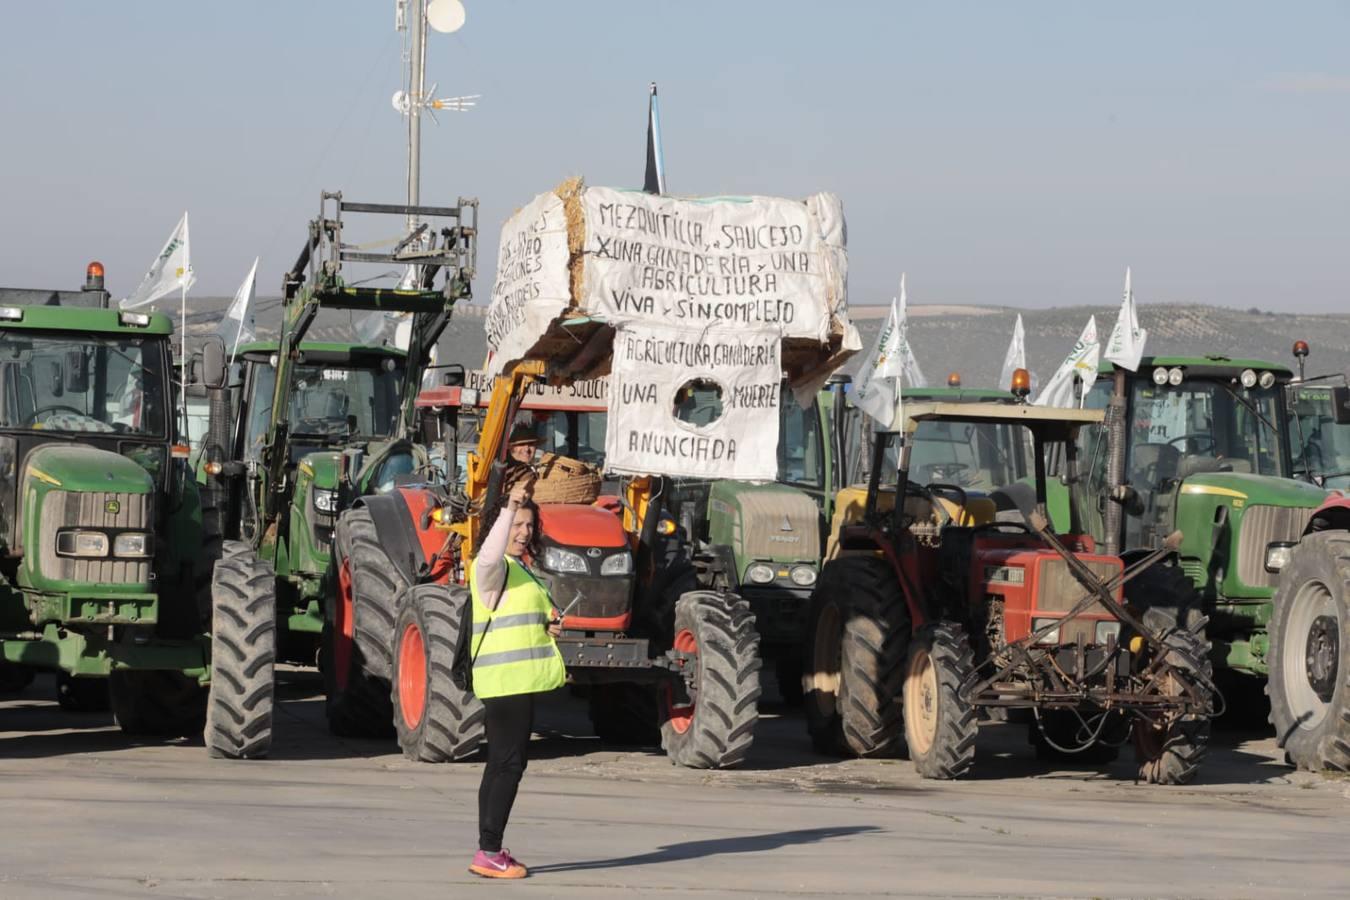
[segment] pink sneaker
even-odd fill
[[[527,877],[528,871],[525,866],[513,858],[508,850],[504,849],[496,853],[488,853],[479,849],[476,854],[468,870],[477,875],[488,878],[519,879]]]

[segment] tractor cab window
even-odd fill
[[[392,435],[399,415],[399,395],[403,374],[402,369],[356,368],[331,365],[295,366],[288,418],[292,437],[343,438],[353,437],[382,438]]]
[[[165,367],[168,361],[164,341],[79,334],[45,334],[17,331],[0,332],[0,427],[35,431],[134,434],[164,437],[166,432]]]
[[[1317,478],[1324,487],[1342,489],[1350,487],[1350,426],[1336,424],[1331,387],[1324,385],[1307,385],[1294,388],[1290,397],[1289,438],[1293,454],[1292,467],[1295,475],[1306,478]]]
[[[588,412],[557,410],[546,411],[538,410],[532,413],[533,426],[541,439],[540,446],[541,450],[581,460],[603,468],[607,420],[605,411]]]
[[[1175,492],[1187,477],[1204,473],[1233,472],[1288,476],[1288,467],[1274,423],[1279,422],[1278,387],[1249,389],[1219,381],[1191,380],[1174,387],[1136,378],[1131,386],[1129,435],[1125,477],[1139,495],[1144,510],[1140,516],[1126,516],[1126,546],[1150,546],[1171,528]],[[1105,480],[1103,463],[1100,482]],[[1105,459],[1104,447],[1098,455]]]
[[[811,487],[822,487],[822,441],[816,404],[803,409],[786,391],[780,398],[780,432],[778,446],[778,482]]]
[[[992,492],[1026,476],[1029,472],[1030,438],[1025,428],[989,423],[980,424],[949,421],[920,422],[911,440],[909,480],[918,484],[948,484],[958,486],[968,491]],[[885,470],[881,474],[881,484],[893,484],[897,481],[898,463],[898,448],[893,440],[887,450]]]

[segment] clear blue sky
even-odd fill
[[[646,84],[660,82],[669,188],[677,194],[838,192],[848,213],[853,303],[885,302],[906,269],[912,303],[988,303],[1030,307],[1115,302],[1128,263],[1141,302],[1202,302],[1306,311],[1350,310],[1350,6],[1343,2],[934,3],[465,0],[469,22],[458,35],[431,35],[428,72],[444,94],[482,93],[479,109],[426,126],[423,202],[478,195],[485,219],[476,295],[489,295],[498,229],[506,214],[570,174],[599,185],[638,186],[642,175]],[[365,201],[403,199],[404,130],[388,99],[400,84],[399,39],[393,28],[393,0],[218,0],[214,2],[30,2],[0,7],[0,281],[17,286],[61,286],[79,281],[87,258],[103,259],[115,294],[130,292],[183,210],[190,210],[198,293],[228,294],[261,253],[260,292],[274,295],[325,187]]]

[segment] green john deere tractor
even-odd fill
[[[211,675],[209,578],[219,539],[188,465],[176,420],[172,324],[164,314],[111,310],[100,263],[90,263],[83,291],[0,289],[0,659],[8,667],[55,671],[73,697],[109,696],[117,724],[130,734],[186,735],[200,730],[208,707],[205,686]],[[206,368],[223,377],[223,347],[216,341],[205,350]]]
[[[468,296],[476,243],[477,201],[463,199],[455,208],[353,203],[336,193],[323,193],[320,217],[310,224],[308,239],[284,283],[282,328],[276,342],[247,344],[239,350],[242,366],[237,418],[220,398],[212,410],[212,444],[227,448],[223,459],[204,462],[221,497],[221,517],[226,537],[216,592],[236,596],[249,608],[236,625],[238,634],[262,637],[241,642],[239,653],[250,673],[238,681],[234,720],[209,723],[207,745],[218,756],[251,757],[265,754],[271,740],[273,664],[278,660],[319,666],[324,671],[329,725],[338,734],[392,734],[385,631],[394,624],[354,620],[350,587],[340,591],[341,560],[380,544],[367,513],[347,535],[361,547],[343,547],[336,528],[338,517],[365,495],[389,490],[402,479],[426,478],[431,464],[424,448],[413,441],[415,392],[456,301]],[[411,321],[408,350],[304,340],[321,310],[408,313]],[[418,217],[424,224],[385,254],[356,249],[344,242],[344,212]],[[410,284],[394,288],[348,285],[343,263],[405,264],[415,270]],[[395,586],[367,584],[389,573],[363,574],[362,591]],[[442,269],[446,274],[440,287],[431,286]],[[382,639],[366,643],[373,630]],[[433,221],[452,220],[435,229]]]
[[[1327,491],[1295,477],[1286,390],[1292,375],[1286,367],[1268,362],[1211,357],[1144,357],[1136,374],[1103,365],[1102,376],[1084,398],[1087,408],[1107,409],[1106,424],[1081,432],[1078,457],[1086,475],[1075,489],[1088,531],[1112,553],[1127,559],[1161,546],[1168,535],[1179,529],[1185,537],[1167,572],[1168,610],[1184,625],[1206,615],[1216,671],[1248,677],[1254,686],[1267,676],[1270,650],[1269,627],[1281,556],[1301,535]]]

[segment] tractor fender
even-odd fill
[[[387,493],[360,497],[353,504],[352,508],[364,507],[368,510],[391,563],[404,577],[407,584],[415,584],[422,580],[427,568],[427,558],[418,529],[418,524],[404,489],[396,489]],[[406,491],[406,493],[424,493],[419,491]]]
[[[1350,497],[1333,494],[1316,510],[1310,518],[1304,532],[1304,536],[1314,532],[1329,531],[1350,531]]]

